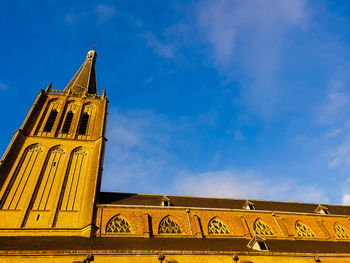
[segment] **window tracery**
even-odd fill
[[[119,216],[114,216],[109,222],[106,227],[106,232],[121,233],[129,233],[131,232],[131,228],[129,223],[123,218]]]
[[[274,234],[270,227],[265,223],[261,220],[259,219],[255,222],[254,226],[254,230],[257,235],[266,236],[270,236],[274,235]]]
[[[297,221],[296,224],[296,228],[298,235],[298,236],[307,237],[315,237],[315,235],[313,231],[312,231],[310,227],[309,227],[303,223],[299,221]]]
[[[229,234],[229,232],[225,224],[219,220],[215,218],[211,220],[209,224],[209,234]]]
[[[169,217],[166,217],[166,218],[162,220],[159,226],[159,230],[158,231],[159,234],[181,234],[181,230],[178,224]]]
[[[346,239],[350,239],[350,233],[346,228],[341,226],[337,224],[335,226],[335,230],[337,238]]]

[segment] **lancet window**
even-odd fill
[[[84,184],[84,175],[86,171],[88,163],[88,153],[84,149],[78,148],[71,153],[70,159],[68,167],[69,167],[65,180],[64,184],[65,189],[64,191],[60,210],[69,211],[78,211],[80,206],[80,199],[76,197],[80,197],[84,189],[83,189],[82,185]]]
[[[82,115],[78,131],[78,135],[86,135],[87,130],[90,116],[89,115],[87,112],[84,112]]]
[[[62,128],[61,132],[65,134],[68,134],[71,126],[74,115],[72,111],[69,111],[66,116],[65,121]]]
[[[211,220],[209,224],[209,231],[208,229],[209,234],[229,234],[229,233],[228,229],[224,223],[219,220],[215,218]]]
[[[131,232],[131,228],[129,223],[123,218],[119,216],[114,216],[109,222],[106,227],[106,232],[119,233],[129,233]]]
[[[33,145],[26,149],[17,168],[15,173],[13,174],[14,182],[10,184],[8,193],[5,197],[5,199],[1,208],[11,210],[19,210],[24,209],[25,205],[25,201],[30,193],[30,187],[34,182],[36,174],[40,172],[40,163],[42,160],[41,156],[42,156],[43,151],[41,147],[37,145]]]
[[[307,237],[315,237],[315,233],[311,230],[312,229],[303,223],[299,221],[297,221],[296,224],[296,228],[298,235],[298,236]]]
[[[158,229],[159,234],[181,234],[181,230],[178,224],[169,217],[165,217],[161,222],[159,226],[159,231]]]
[[[335,226],[335,230],[337,238],[346,239],[350,239],[350,233],[346,228],[341,226],[337,224]]]
[[[47,103],[47,105],[40,119],[40,121],[36,129],[35,134],[36,135],[42,136],[42,135],[46,136],[48,134],[46,133],[51,133],[55,123],[57,121],[56,119],[60,111],[61,103],[58,99],[53,99]]]
[[[52,109],[50,113],[43,130],[45,132],[51,132],[53,126],[56,119],[58,113],[56,109]]]
[[[263,236],[270,236],[274,235],[274,234],[270,227],[265,223],[261,220],[259,219],[255,221],[254,228],[255,234]]]
[[[65,153],[63,149],[59,147],[55,147],[50,151],[48,155],[47,160],[44,165],[41,180],[40,178],[41,183],[38,189],[32,208],[32,210],[48,210],[53,209],[56,195],[59,190],[59,183],[60,179],[59,175],[63,173],[63,168],[62,164],[64,161]]]
[[[92,130],[91,127],[94,126],[94,125],[96,110],[95,106],[92,104],[88,103],[84,105],[82,113],[80,119],[78,128],[77,135],[82,137],[77,137],[80,138],[88,138],[84,136],[89,136],[93,135],[91,133]]]

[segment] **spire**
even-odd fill
[[[86,93],[91,94],[96,94],[97,92],[95,65],[97,56],[97,54],[94,50],[90,50],[87,54],[87,56],[83,64],[66,87],[64,91],[67,94],[72,93],[76,94],[85,95]]]

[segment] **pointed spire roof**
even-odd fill
[[[96,76],[95,67],[96,60],[97,56],[97,54],[94,50],[90,50],[87,54],[87,56],[84,62],[80,68],[66,87],[64,91],[67,94],[72,93],[81,95],[85,95],[86,93],[91,94],[97,94]]]

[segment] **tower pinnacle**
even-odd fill
[[[95,50],[90,50],[87,54],[85,61],[77,72],[72,79],[65,88],[64,93],[69,94],[67,93],[72,93],[83,96],[86,94],[97,94],[96,76],[95,67],[96,60],[97,54]]]

